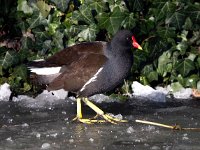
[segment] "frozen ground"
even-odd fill
[[[130,98],[133,98],[142,101],[149,101],[162,103],[163,102],[167,102],[167,99],[172,98],[184,100],[183,99],[189,100],[187,99],[192,99],[192,89],[188,88],[183,88],[176,92],[173,92],[172,88],[169,86],[165,88],[161,87],[156,87],[156,89],[151,88],[153,87],[148,86],[144,86],[141,84],[137,82],[133,82],[132,87],[132,89],[133,93],[129,94]],[[37,97],[33,98],[25,95],[21,95],[12,98],[12,101],[21,103],[22,104],[27,106],[28,107],[34,108],[40,107],[38,108],[46,107],[63,102],[60,100],[64,100],[67,97],[68,93],[62,89],[61,90],[48,92],[49,91],[45,90],[40,94]],[[0,101],[9,101],[9,98],[11,94],[10,87],[6,82],[5,84],[1,85],[0,88]],[[115,99],[111,99],[111,98],[107,96],[102,94],[97,94],[99,95],[92,96],[91,99],[98,103],[107,102],[115,102],[119,100]],[[73,97],[71,97],[72,101],[76,99]]]
[[[106,123],[104,124],[99,124],[87,125],[71,121],[76,114],[76,104],[73,97],[72,99],[66,98],[67,94],[63,91],[53,92],[54,93],[45,91],[35,98],[23,95],[13,98],[12,102],[8,101],[10,92],[9,85],[3,86],[0,87],[0,126],[0,150],[11,150],[22,149],[31,150],[48,149],[52,150],[61,149],[89,150],[98,149],[103,149],[114,150],[120,149],[124,150],[131,149],[142,150],[140,149],[162,150],[160,149],[169,150],[200,150],[199,136],[199,132],[191,131],[173,131],[164,128],[141,124],[134,122],[137,119],[152,121],[173,125],[177,123],[184,127],[200,127],[200,113],[199,100],[191,100],[191,93],[187,88],[186,91],[185,99],[172,99],[173,95],[169,94],[170,91],[159,87],[155,90],[149,87],[145,87],[137,83],[133,83],[132,88],[135,89],[130,99],[125,103],[114,103],[114,100],[104,95],[97,95],[93,97],[101,108],[106,111],[126,119],[130,122],[116,125]],[[92,117],[96,114],[84,105],[84,118]],[[182,96],[182,92],[178,97]],[[105,99],[107,102],[103,102]]]

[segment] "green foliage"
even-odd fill
[[[200,54],[199,50],[200,44],[200,3],[196,1],[184,0],[186,1],[153,0],[142,1],[138,0],[127,1],[115,0],[95,0],[62,0],[58,1],[54,0],[36,0],[32,1],[26,0],[19,0],[14,3],[10,0],[2,0],[1,3],[0,15],[9,17],[0,17],[0,35],[2,35],[0,38],[0,83],[9,82],[16,92],[23,92],[31,90],[32,87],[27,78],[29,74],[24,63],[31,60],[41,58],[48,57],[58,51],[70,45],[84,41],[104,40],[109,41],[116,32],[121,29],[127,29],[132,30],[138,42],[142,44],[144,51],[134,51],[134,62],[132,70],[132,80],[139,80],[143,83],[155,86],[159,84],[165,85],[169,84],[178,85],[185,87],[190,87],[199,88],[200,78]]]

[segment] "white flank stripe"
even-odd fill
[[[81,93],[85,88],[86,86],[92,82],[96,81],[98,74],[102,71],[103,67],[101,67],[92,78],[89,79],[83,86],[80,91]]]
[[[32,61],[36,62],[45,61],[43,60],[45,59],[39,59],[35,60]]]
[[[62,67],[50,67],[38,68],[34,68],[30,67],[30,69],[29,67],[30,71],[35,73],[39,75],[49,75],[59,73],[59,72],[61,68]]]

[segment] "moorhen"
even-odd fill
[[[47,91],[62,89],[75,93],[77,96],[77,116],[72,120],[78,120],[84,123],[105,122],[107,121],[113,123],[121,122],[125,122],[125,120],[120,120],[113,117],[105,113],[99,108],[91,102],[86,98],[95,94],[106,92],[112,90],[124,81],[124,80],[130,73],[133,61],[133,55],[131,49],[133,47],[138,49],[142,49],[131,32],[127,30],[121,30],[116,33],[113,39],[109,42],[96,41],[94,42],[86,42],[75,45],[58,52],[45,60],[36,61],[30,62],[30,69],[32,73],[34,73],[35,80],[40,84],[44,84],[47,85]],[[105,120],[89,119],[82,119],[81,100],[92,109],[97,113],[97,115],[101,116]]]

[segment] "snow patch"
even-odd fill
[[[4,83],[4,84],[0,86],[0,101],[9,101],[9,99],[11,95],[11,93],[12,93],[10,89],[10,85],[8,83]]]
[[[63,103],[63,99],[64,101],[68,94],[68,92],[62,89],[60,90],[54,91],[50,91],[50,92],[46,90],[45,90],[40,94],[36,97],[34,98],[24,95],[20,95],[17,97],[13,97],[13,101],[17,102],[21,105],[25,107],[32,108],[50,108],[55,105],[61,103]]]
[[[134,81],[132,85],[131,85],[133,93],[132,95],[134,95],[132,96],[138,99],[143,99],[141,100],[145,99],[147,101],[164,102],[166,102],[166,93],[161,91],[156,90],[151,87],[147,85],[145,86],[136,81]]]

